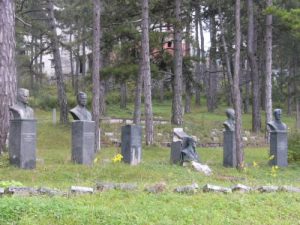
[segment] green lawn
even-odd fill
[[[237,193],[229,194],[197,193],[192,195],[173,193],[174,188],[183,185],[187,185],[196,182],[201,187],[208,183],[229,187],[235,184],[240,183],[254,187],[262,185],[292,185],[300,188],[300,164],[293,163],[287,168],[281,168],[273,173],[268,164],[268,148],[245,148],[245,170],[240,172],[232,168],[223,168],[222,163],[222,148],[197,148],[198,152],[203,163],[207,163],[214,172],[212,176],[207,177],[190,169],[169,164],[170,149],[158,146],[148,147],[143,147],[143,162],[137,166],[131,166],[121,163],[112,163],[111,158],[121,150],[116,147],[105,147],[97,155],[97,162],[91,167],[73,164],[70,160],[70,127],[51,124],[50,113],[36,110],[38,118],[37,165],[36,170],[21,170],[9,165],[7,154],[0,158],[0,180],[5,181],[13,180],[20,182],[25,186],[57,188],[66,191],[73,185],[94,187],[97,181],[133,183],[138,184],[138,190],[133,192],[116,190],[84,196],[58,197],[0,197],[0,224],[92,224],[235,224],[300,224],[300,194],[284,193],[275,193],[263,194],[259,193],[241,194]],[[193,124],[194,129],[200,132],[210,128],[224,120],[223,111],[215,114],[209,114],[198,110],[195,114],[184,116],[187,123]],[[149,194],[143,191],[145,187],[162,181],[166,183],[166,191],[160,194]],[[164,130],[171,129],[170,124],[169,126],[156,128]],[[205,128],[200,128],[202,121]],[[249,122],[246,116],[245,123]]]

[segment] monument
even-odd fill
[[[281,167],[285,167],[288,166],[288,154],[287,133],[287,125],[281,122],[281,118],[282,110],[280,109],[276,109],[273,111],[274,119],[274,120],[268,123],[267,124],[270,131],[270,157],[271,155],[270,165],[276,165]]]
[[[196,151],[196,143],[194,139],[184,132],[182,128],[174,128],[173,133],[173,140],[171,146],[171,150],[170,161],[175,164],[178,163],[182,165],[185,162],[190,162],[194,161],[195,162],[199,162],[199,157]]]
[[[91,113],[87,110],[86,106],[87,102],[87,95],[83,92],[79,92],[77,96],[77,101],[78,105],[74,108],[69,111],[72,116],[74,120],[72,123],[72,161],[79,164],[91,165],[93,162],[95,151],[94,153],[95,137],[95,123],[92,119]]]
[[[122,127],[121,140],[121,153],[123,157],[123,161],[131,165],[136,165],[140,163],[141,162],[142,154],[142,130],[141,126],[137,125],[126,125]]]
[[[29,94],[29,90],[23,88],[19,88],[17,92],[17,102],[9,109],[13,116],[13,119],[10,120],[9,139],[9,157],[10,163],[19,167],[23,169],[34,169],[36,166],[36,121],[34,118],[34,114],[33,109],[28,106]]]
[[[223,138],[224,136],[223,143],[223,166],[228,167],[236,167],[237,163],[236,156],[236,150],[235,131],[235,111],[230,108],[226,110],[226,115],[228,119],[223,123],[225,129],[223,132]]]

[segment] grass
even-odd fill
[[[281,168],[273,172],[268,165],[268,147],[254,148],[245,148],[245,155],[246,169],[240,172],[232,168],[223,168],[222,163],[222,148],[197,148],[198,152],[203,163],[207,163],[215,173],[211,176],[207,177],[190,169],[169,164],[170,149],[158,146],[143,147],[143,162],[137,166],[131,166],[121,163],[112,163],[111,159],[121,150],[117,147],[110,146],[102,149],[97,155],[97,161],[92,167],[73,164],[70,159],[70,126],[52,125],[50,117],[51,113],[37,110],[36,113],[38,117],[37,166],[36,170],[21,170],[8,164],[7,154],[0,158],[0,181],[10,181],[20,182],[25,186],[31,186],[38,187],[43,186],[68,190],[71,185],[86,186],[94,187],[97,181],[137,183],[138,191],[132,192],[121,191],[115,190],[91,195],[64,197],[0,197],[0,224],[29,224],[33,225],[38,224],[153,224],[252,224],[300,224],[300,194],[290,193],[276,193],[262,194],[258,193],[242,194],[237,193],[229,194],[199,193],[191,195],[173,193],[174,188],[183,185],[187,185],[196,182],[200,187],[208,183],[229,187],[235,184],[240,183],[254,187],[262,185],[289,185],[300,187],[300,164],[292,163],[286,168]],[[198,132],[209,132],[211,128],[222,125],[224,118],[223,108],[213,114],[209,114],[198,109],[194,109],[195,114],[185,115],[185,120],[189,133]],[[167,190],[160,194],[149,194],[143,191],[145,187],[162,181],[167,184]],[[154,108],[155,114],[166,118],[168,105],[161,105],[157,104]],[[157,132],[170,132],[172,125],[160,125],[155,128]],[[250,115],[246,115],[244,125],[249,124]],[[104,129],[111,129],[107,125]],[[118,125],[113,129],[119,129]]]

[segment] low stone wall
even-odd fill
[[[70,197],[75,195],[86,194],[92,194],[111,190],[130,191],[134,192],[143,190],[143,191],[156,194],[157,193],[168,192],[166,183],[162,182],[155,184],[146,186],[144,189],[140,189],[137,184],[131,183],[121,183],[103,182],[99,182],[93,187],[71,186],[68,191],[62,191],[62,190],[43,187],[38,188],[30,187],[16,187],[0,188],[0,197],[7,196],[21,196],[25,197],[34,196],[61,196]],[[229,194],[234,192],[245,193],[254,193],[252,192],[261,193],[281,192],[296,193],[300,193],[300,188],[291,186],[267,186],[251,187],[241,184],[237,184],[231,187],[226,187],[209,184],[205,184],[203,187],[199,187],[198,183],[194,183],[190,185],[176,187],[173,192],[177,193],[186,194],[207,193],[211,192],[216,193],[220,193]]]

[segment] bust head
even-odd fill
[[[273,111],[274,119],[274,120],[270,122],[267,123],[268,127],[271,131],[285,131],[287,130],[287,126],[281,121],[281,117],[282,111],[281,109],[276,109]]]
[[[84,107],[86,106],[87,102],[87,94],[83,92],[79,92],[77,95],[77,102],[79,106]]]
[[[17,92],[17,101],[22,103],[26,105],[28,104],[29,96],[29,90],[23,88],[19,88]]]
[[[230,108],[226,110],[226,115],[228,119],[229,120],[233,120],[234,122],[235,118],[235,113],[234,109]]]
[[[281,109],[275,109],[273,112],[274,118],[276,122],[280,122],[281,121],[281,117],[282,111]]]

